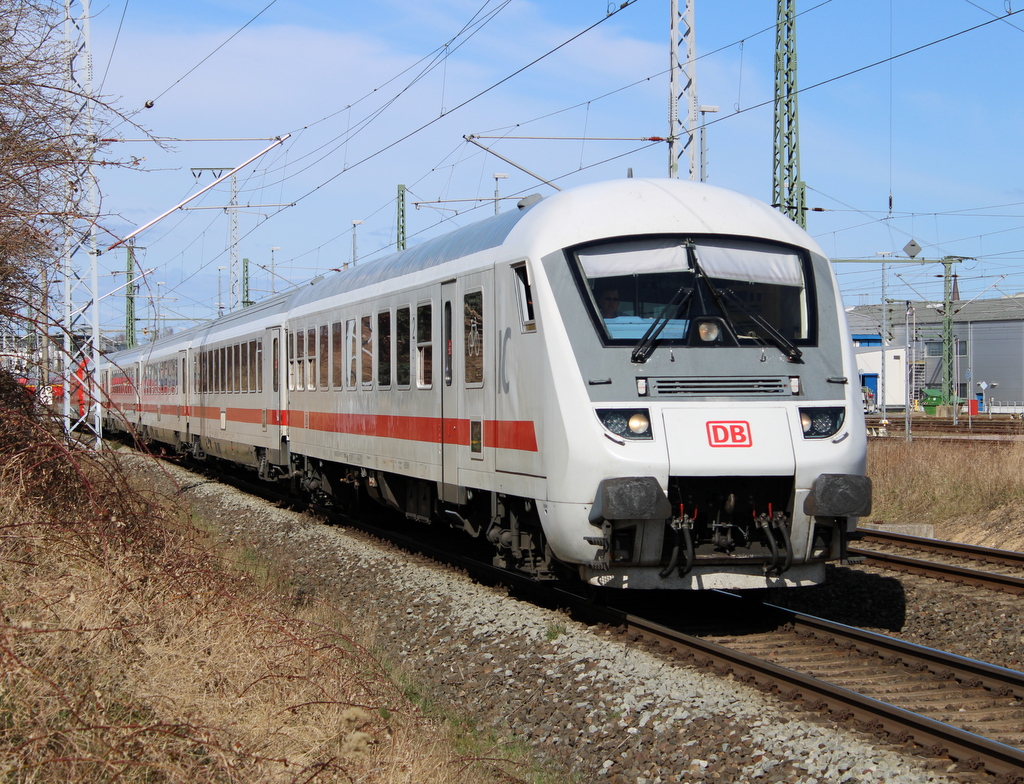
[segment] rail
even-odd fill
[[[969,768],[982,768],[1009,781],[1024,781],[1024,750],[985,737],[792,669],[740,651],[727,645],[691,636],[665,626],[634,616],[626,616],[625,622],[634,634],[667,644],[699,664],[779,692],[791,700],[801,699],[813,709],[860,721],[867,728],[882,729],[901,742],[912,741],[935,755],[946,754]],[[970,682],[980,682],[994,691],[1024,694],[1024,674],[909,643],[871,632],[765,605],[773,611],[788,616],[794,625],[843,639],[853,646],[875,650],[882,656],[917,663],[932,670],[947,671]]]
[[[866,542],[875,541],[890,545],[952,558],[968,559],[979,564],[995,564],[1020,571],[1020,575],[1008,574],[945,562],[917,558],[884,551],[853,546],[848,551],[850,556],[863,558],[866,565],[897,570],[993,590],[998,590],[1018,595],[1024,594],[1024,553],[933,539],[870,529],[859,529],[861,540]]]

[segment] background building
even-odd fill
[[[885,405],[902,408],[908,396],[912,404],[923,401],[926,389],[940,389],[942,384],[942,303],[920,301],[889,302],[888,335],[885,344],[886,367],[884,385],[881,377],[881,362],[883,343],[881,305],[858,306],[847,310],[851,332],[858,350],[857,355],[861,383],[880,392],[885,387]],[[954,386],[957,396],[965,400],[976,400],[983,411],[986,402],[992,402],[998,410],[1024,410],[1024,294],[998,299],[954,302],[953,325],[954,344],[953,361]]]

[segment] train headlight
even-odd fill
[[[652,438],[652,431],[648,409],[598,409],[596,413],[603,426],[610,432],[622,438],[635,440]]]
[[[700,321],[697,326],[698,336],[702,342],[711,343],[717,342],[721,335],[721,327],[716,321]]]
[[[638,436],[642,436],[650,433],[650,422],[646,412],[636,412],[628,419],[628,426],[631,431]]]
[[[799,408],[802,431],[805,438],[827,438],[837,433],[841,428],[845,420],[845,409],[841,407],[830,407],[826,408]]]

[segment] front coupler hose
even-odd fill
[[[785,516],[782,512],[777,512],[774,517],[773,522],[776,528],[780,531],[785,549],[785,561],[779,573],[779,575],[789,570],[792,565],[793,557],[790,534]]]
[[[769,565],[765,567],[765,574],[769,576],[778,576],[779,572],[780,556],[777,543],[771,529],[771,521],[768,515],[762,514],[756,518],[756,523],[762,530],[764,534],[769,548],[771,552],[772,561]]]
[[[773,513],[762,514],[757,517],[757,524],[763,531],[772,556],[772,561],[765,569],[765,575],[777,577],[788,571],[792,564],[793,559],[791,539],[786,523],[785,514],[781,512]],[[779,552],[778,544],[772,531],[773,528],[779,531],[785,551],[784,561],[780,564],[783,555]]]
[[[692,569],[695,559],[695,551],[691,532],[696,516],[696,509],[692,518],[685,514],[682,505],[680,505],[680,517],[672,519],[670,525],[673,532],[673,545],[668,564],[658,575],[663,579],[669,577],[676,567],[679,559],[680,539],[681,533],[685,552],[685,561],[679,568],[679,577],[685,577]]]

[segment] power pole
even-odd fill
[[[953,325],[952,266],[962,261],[961,257],[944,257],[941,261],[944,267],[944,287],[942,337],[942,396],[944,405],[956,405],[954,362]]]
[[[229,310],[233,311],[239,306],[240,296],[240,273],[238,259],[238,193],[237,174],[232,174],[230,181],[230,231]]]
[[[84,123],[85,145],[83,152],[85,164],[84,175],[85,182],[68,182],[68,202],[73,202],[73,191],[85,188],[86,204],[83,217],[87,227],[76,226],[73,218],[68,215],[63,253],[64,297],[63,329],[64,333],[64,368],[63,379],[65,387],[63,418],[65,430],[69,433],[80,424],[92,432],[94,448],[99,449],[102,441],[102,403],[99,391],[98,365],[100,353],[98,252],[97,243],[97,216],[98,190],[93,167],[96,145],[93,127],[91,37],[89,0],[78,0],[80,18],[74,15],[75,0],[64,0],[64,19],[65,43],[67,48],[66,95],[76,119],[81,118]],[[89,408],[72,413],[71,402],[72,380],[76,373],[80,374],[80,386],[88,390]],[[88,282],[73,269],[73,256],[84,246],[89,257],[90,271]],[[82,342],[73,340],[77,320],[87,312],[90,318],[90,337]],[[64,131],[69,137],[80,132],[69,122]],[[80,289],[86,304],[75,307],[76,292]]]
[[[127,259],[126,274],[127,280],[125,300],[125,324],[126,348],[136,348],[135,285],[134,281],[135,271],[135,243],[133,238],[127,243]]]
[[[184,204],[210,188],[222,179],[221,173],[225,167],[192,167],[191,171],[197,180],[205,170],[215,172],[215,182],[157,219],[158,221],[175,209],[221,209],[230,213],[229,286],[229,312],[237,309],[240,305],[244,307],[243,299],[247,299],[247,292],[241,292],[242,284],[238,253],[238,195],[237,172],[245,166],[258,158],[278,144],[289,138],[289,133],[277,139],[273,145],[234,169],[223,177],[230,177],[230,198],[228,206],[185,207]],[[292,204],[246,204],[248,208],[295,206]],[[157,221],[151,221],[145,228]]]
[[[255,303],[250,299],[249,274],[249,259],[243,257],[242,262],[241,289],[241,306],[245,308],[250,306]]]
[[[686,153],[688,164],[688,178],[696,181],[699,177],[698,148],[695,139],[698,127],[698,109],[696,79],[696,65],[694,35],[694,0],[684,0],[684,11],[679,13],[679,0],[671,0],[670,89],[669,112],[669,177],[678,178],[679,161]],[[680,102],[685,104],[685,124],[680,118]],[[680,47],[685,53],[685,61],[680,62]]]
[[[953,319],[955,312],[953,306],[953,282],[952,266],[963,261],[963,257],[948,256],[937,260],[920,259],[916,257],[922,248],[912,239],[903,249],[911,257],[907,259],[894,259],[887,255],[872,259],[842,258],[831,259],[833,264],[848,263],[882,264],[883,273],[882,324],[882,358],[881,375],[882,387],[879,392],[882,415],[885,419],[886,412],[884,380],[885,376],[885,348],[888,338],[888,316],[887,311],[889,304],[885,296],[885,271],[888,264],[926,264],[941,263],[944,267],[944,283],[942,335],[942,405],[955,405],[956,396],[955,391]],[[908,353],[910,349],[910,337],[909,332],[906,336]]]
[[[238,308],[240,300],[240,275],[238,255],[238,195],[237,172],[232,172],[230,176],[230,194],[228,206],[214,207],[214,209],[224,209],[229,215],[229,283],[228,312],[233,311]],[[192,167],[191,171],[197,182],[203,171],[213,172],[215,178],[219,178],[226,167]]]
[[[778,0],[775,72],[773,168],[773,205],[800,226],[806,229],[806,184],[801,180],[798,129],[796,23],[796,0]]]
[[[406,188],[404,184],[398,184],[397,203],[396,236],[396,250],[406,250]]]

